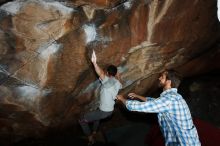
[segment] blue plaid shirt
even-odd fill
[[[146,102],[142,102],[134,100],[127,100],[126,103],[127,110],[134,111],[152,113],[158,113],[158,119],[161,130],[165,138],[166,146],[199,146],[201,145],[198,136],[196,128],[193,123],[190,111],[185,101],[180,94],[177,93],[177,89],[176,88],[173,88],[166,90],[161,93],[159,98],[156,99],[148,97]]]

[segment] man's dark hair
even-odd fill
[[[181,77],[176,71],[172,70],[167,70],[165,71],[166,75],[166,79],[169,80],[171,80],[171,87],[174,88],[178,88],[178,86],[179,86],[181,81]]]
[[[117,67],[113,65],[109,65],[107,69],[108,74],[112,76],[115,76],[117,73]]]

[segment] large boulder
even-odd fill
[[[164,1],[158,0],[129,0],[125,1],[117,0],[112,1],[90,0],[70,0],[66,1],[40,0],[16,0],[8,2],[3,1],[0,10],[0,100],[1,108],[0,121],[1,125],[0,130],[0,137],[4,137],[8,134],[13,141],[13,137],[41,136],[49,126],[64,127],[76,123],[79,115],[86,110],[92,109],[97,107],[97,101],[100,84],[90,61],[91,52],[94,50],[98,58],[98,64],[103,68],[110,64],[117,65],[121,76],[123,84],[123,93],[133,90],[141,94],[147,93],[155,87],[159,73],[165,69],[171,68],[181,72],[183,76],[189,76],[203,73],[208,70],[219,69],[219,63],[212,64],[219,61],[219,24],[216,11],[216,1],[180,0],[168,0]],[[36,129],[31,128],[34,122]],[[21,131],[18,136],[15,131]]]

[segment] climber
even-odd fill
[[[93,144],[95,140],[94,138],[98,128],[100,120],[108,117],[111,116],[114,109],[115,100],[119,90],[120,90],[122,86],[118,78],[119,76],[118,72],[117,71],[117,67],[116,67],[113,65],[108,66],[106,73],[105,74],[104,70],[99,67],[96,61],[97,60],[95,52],[93,51],[91,59],[91,61],[95,69],[95,70],[99,77],[101,84],[102,84],[100,92],[100,102],[99,109],[96,110],[91,112],[86,113],[79,121],[79,123],[85,135],[88,136],[88,145],[92,145]],[[89,126],[89,123],[92,123],[93,125],[92,132]]]
[[[160,75],[159,80],[159,85],[163,88],[163,92],[161,93],[159,98],[155,99],[150,97],[145,97],[138,95],[134,93],[129,93],[128,96],[132,99],[128,100],[121,95],[117,95],[117,99],[121,101],[125,104],[128,110],[133,111],[143,112],[150,113],[157,113],[159,125],[162,133],[165,139],[166,146],[170,145],[179,146],[179,145],[184,146],[201,146],[199,139],[196,128],[193,123],[190,112],[188,106],[185,101],[181,95],[177,93],[177,88],[180,84],[180,80],[178,74],[174,71],[168,70],[170,71],[165,71]],[[132,100],[137,99],[139,100]]]

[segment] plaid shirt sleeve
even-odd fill
[[[165,111],[169,110],[169,100],[168,100],[165,98],[161,97],[156,99],[150,98],[146,98],[150,100],[145,101],[147,102],[142,102],[134,100],[127,100],[126,102],[126,106],[128,110],[132,111],[145,112],[150,113],[154,113],[167,112]]]
[[[146,97],[147,101],[154,100],[156,99],[151,97]]]

